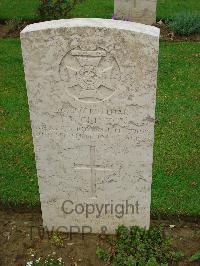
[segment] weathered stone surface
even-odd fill
[[[116,16],[121,18],[128,19],[128,20],[140,23],[151,25],[156,22],[156,8],[157,0],[114,0],[114,11]]]
[[[116,226],[120,224],[129,225],[149,226],[150,218],[150,209],[153,153],[157,68],[157,61],[159,45],[159,29],[152,27],[130,22],[98,19],[73,19],[40,23],[27,26],[21,33],[21,38],[34,144],[44,225],[50,229],[62,226],[61,231],[69,230],[71,226],[79,226],[79,230],[98,232],[106,228],[106,232],[113,233]],[[66,214],[74,209],[72,213]],[[88,230],[84,226],[89,226]]]

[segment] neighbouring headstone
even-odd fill
[[[145,24],[151,25],[156,22],[156,8],[157,0],[114,0],[114,7],[115,17],[118,18],[132,21],[140,23]]]
[[[114,233],[115,228],[122,223],[126,226],[136,225],[149,228],[150,219],[150,209],[155,112],[157,73],[157,62],[159,46],[159,29],[152,27],[131,22],[97,19],[72,19],[40,23],[27,26],[21,33],[21,38],[26,79],[34,145],[44,226],[52,230],[100,233],[99,232]]]

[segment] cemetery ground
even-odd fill
[[[97,258],[96,253],[98,246],[108,249],[108,245],[106,241],[106,236],[102,235],[84,234],[86,235],[76,234],[57,234],[50,232],[42,232],[42,221],[40,211],[34,210],[27,212],[23,210],[17,212],[10,209],[6,211],[0,210],[0,265],[13,266],[25,266],[24,261],[33,261],[33,254],[37,258],[47,258],[49,254],[52,257],[59,258],[61,257],[67,266],[99,266],[108,265]],[[175,250],[182,251],[186,257],[178,264],[172,264],[175,265],[184,266],[188,265],[193,266],[199,266],[199,261],[188,262],[188,259],[199,250],[200,242],[200,226],[195,223],[189,223],[182,221],[166,220],[162,221],[152,220],[151,222],[153,225],[164,224],[164,232],[167,237],[173,235],[173,240],[172,245]],[[181,253],[177,253],[177,256],[181,256]]]
[[[37,19],[37,8],[39,4],[39,0],[0,0],[0,21],[6,20],[10,20],[17,19],[32,20]],[[76,5],[75,9],[71,12],[70,16],[75,17],[89,17],[108,18],[112,17],[114,8],[113,7],[113,0],[86,0]],[[191,1],[183,0],[158,0],[157,15],[157,20],[162,19],[166,19],[171,17],[178,12],[190,10],[196,12],[199,8],[199,4],[197,0],[189,0]]]
[[[196,86],[198,82],[199,56],[199,44],[195,42],[161,42],[159,64],[155,140],[152,200],[152,217],[157,219],[156,223],[161,223],[161,219],[165,219],[165,230],[174,236],[173,248],[185,252],[186,258],[180,265],[188,265],[188,258],[197,251],[200,244],[200,228],[199,224],[200,214],[199,180],[198,145],[198,113],[199,109],[197,104],[199,97],[198,87]],[[74,265],[104,265],[94,256],[99,241],[106,245],[100,236],[86,236],[84,240],[80,236],[76,236],[71,240],[64,240],[64,247],[46,236],[41,240],[36,229],[34,238],[30,242],[30,225],[41,226],[41,215],[39,209],[39,198],[30,124],[21,53],[19,39],[1,39],[0,44],[0,85],[2,93],[1,104],[1,121],[3,130],[1,135],[2,172],[0,181],[1,214],[1,239],[0,245],[5,246],[0,257],[7,260],[4,265],[18,265],[30,257],[30,252],[35,252],[40,256],[45,256],[55,251],[57,255]],[[169,229],[171,224],[176,224],[176,227]],[[189,265],[199,265],[194,263]]]
[[[173,235],[173,249],[184,253],[185,257],[179,265],[199,265],[199,261],[191,262],[187,261],[195,252],[199,251],[200,243],[200,186],[199,175],[200,171],[199,158],[199,139],[198,135],[199,127],[199,90],[198,86],[199,82],[200,56],[198,42],[174,42],[160,41],[160,47],[155,137],[152,197],[152,224],[164,224],[165,234]],[[107,244],[104,236],[86,235],[83,240],[81,235],[73,235],[71,240],[66,235],[56,236],[44,234],[44,239],[38,232],[38,227],[42,225],[40,209],[40,204],[29,115],[20,44],[19,38],[0,39],[0,86],[1,96],[0,100],[1,132],[0,140],[1,146],[0,152],[1,156],[0,197],[0,265],[21,265],[35,253],[39,256],[46,256],[55,252],[55,257],[62,257],[68,265],[106,265],[95,256],[96,249],[99,243],[106,248]],[[14,1],[0,0],[0,19],[5,25],[5,20],[22,19],[31,21],[35,19],[35,12],[38,4],[38,0],[19,0]],[[112,17],[113,3],[109,0],[86,0],[86,4],[80,4],[72,11],[71,16],[78,17],[97,17],[108,18]],[[168,18],[180,9],[185,10],[189,9],[196,11],[198,7],[198,1],[194,0],[186,1],[169,1],[159,0],[158,5],[158,12],[157,19]],[[168,31],[165,39],[172,39]]]

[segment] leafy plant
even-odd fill
[[[185,257],[185,254],[181,251],[177,251],[179,252],[172,252],[174,262],[175,261],[179,261]]]
[[[169,27],[173,32],[177,34],[182,35],[188,36],[195,33],[200,33],[200,15],[197,13],[181,12],[183,13],[179,13],[170,21],[169,22]]]
[[[104,261],[105,262],[109,262],[110,258],[110,256],[109,252],[108,252],[104,250],[99,247],[97,247],[96,253],[97,257]]]
[[[57,233],[53,233],[51,240],[51,243],[58,247],[64,247],[64,243],[62,237]]]
[[[69,15],[69,13],[73,8],[78,1],[79,0],[40,0],[40,4],[38,8],[38,14],[40,19],[45,20],[58,19],[67,18]]]
[[[109,263],[113,266],[121,266],[119,265],[128,266],[153,266],[168,265],[168,262],[175,262],[182,258],[182,253],[173,251],[171,245],[171,238],[164,236],[164,232],[162,227],[158,227],[154,226],[147,230],[134,226],[135,227],[128,228],[124,226],[119,226],[116,231],[117,234],[115,238],[113,236],[112,241],[108,239],[108,243],[110,246],[109,252],[99,247],[98,248],[96,253],[98,258],[102,260],[107,263]]]
[[[191,257],[189,261],[191,262],[195,261],[200,260],[200,251],[197,252]]]

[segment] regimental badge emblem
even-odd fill
[[[84,50],[83,47],[77,47],[68,52],[62,59],[60,65],[60,78],[64,83],[66,87],[68,93],[77,100],[84,102],[92,103],[101,102],[109,98],[114,94],[117,89],[121,77],[120,73],[120,69],[116,59],[111,53],[102,48],[99,48],[93,45],[94,46],[90,46],[90,50]]]

